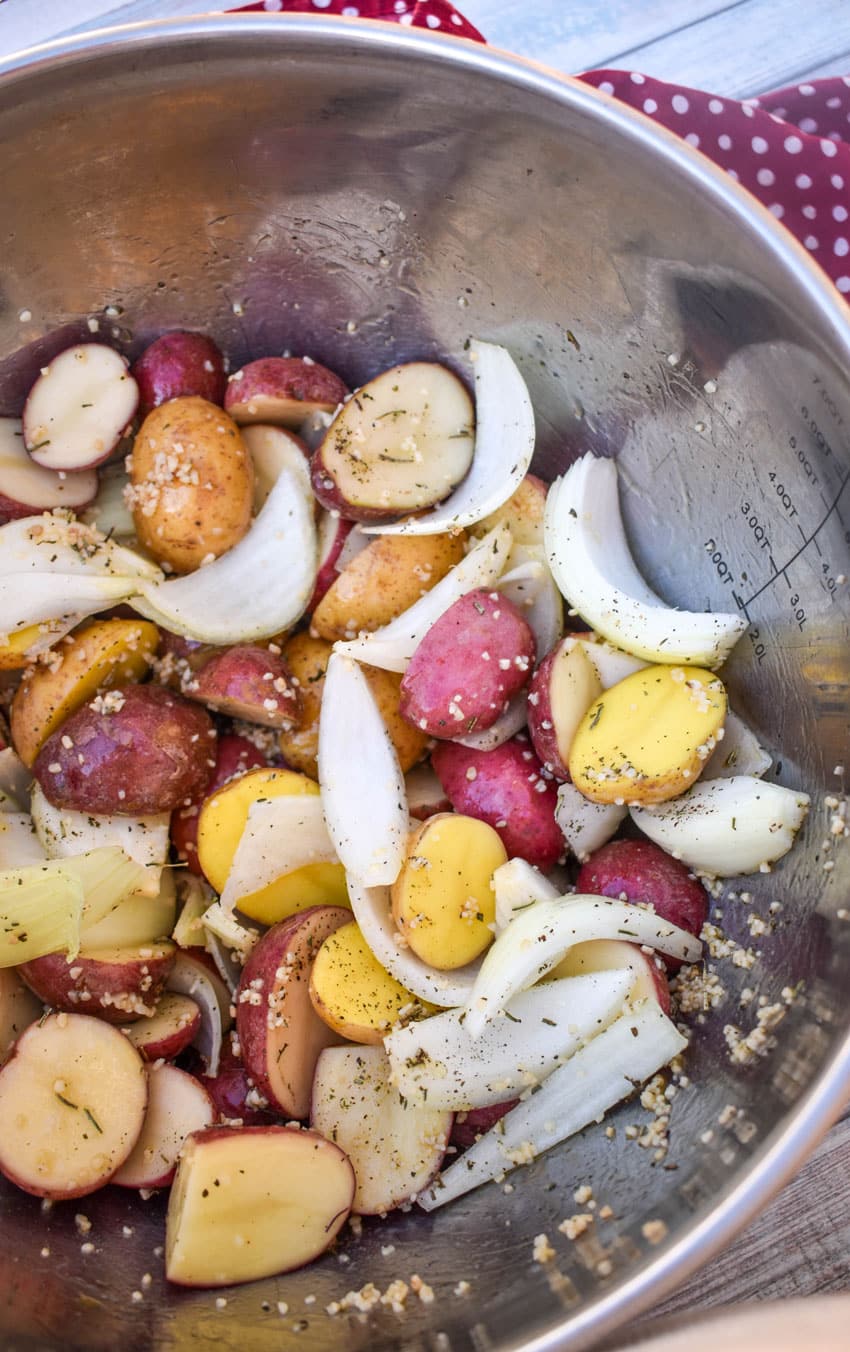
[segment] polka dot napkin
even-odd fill
[[[762,202],[801,241],[845,296],[850,296],[850,76],[794,86],[740,102],[655,80],[634,71],[600,70],[585,73],[578,78],[660,122],[711,159]],[[485,38],[446,0],[286,0],[264,0],[240,8],[260,12],[325,13],[382,20],[447,32],[482,42]]]

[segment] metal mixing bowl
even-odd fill
[[[849,848],[823,854],[828,795],[843,793],[848,734],[848,562],[850,333],[845,305],[783,228],[694,150],[600,94],[517,59],[437,36],[347,21],[239,17],[142,26],[73,40],[6,62],[0,85],[0,180],[3,184],[0,411],[15,412],[32,373],[91,316],[131,351],[172,325],[210,331],[237,363],[250,354],[305,350],[355,382],[403,357],[447,356],[460,362],[470,334],[505,342],[518,359],[531,389],[539,424],[538,472],[551,477],[585,447],[619,455],[630,536],[654,587],[678,605],[745,608],[752,625],[728,669],[733,701],[781,763],[781,779],[814,795],[806,838],[774,872],[748,881],[753,903],[723,902],[725,930],[762,953],[750,971],[718,960],[727,1000],[695,1026],[690,1087],[675,1098],[669,1154],[658,1163],[623,1130],[647,1117],[635,1104],[615,1113],[616,1138],[595,1129],[515,1175],[512,1195],[493,1185],[432,1216],[396,1213],[305,1271],[231,1292],[220,1310],[212,1293],[167,1290],[161,1275],[163,1199],[143,1202],[116,1189],[42,1213],[37,1202],[10,1189],[1,1194],[0,1317],[7,1348],[279,1348],[531,1349],[582,1348],[670,1289],[744,1223],[810,1151],[850,1088],[850,926],[838,916],[847,899]],[[434,1304],[330,1319],[323,1306],[351,1288],[417,1272],[436,1289]],[[803,982],[769,1055],[746,1067],[730,1062],[722,1028],[754,1025],[758,999]],[[617,1216],[571,1245],[556,1232],[585,1181]],[[773,932],[751,940],[745,911],[767,917],[770,901],[782,902]],[[544,1231],[557,1243],[557,1261],[542,1268],[531,1260],[533,1237]],[[74,1213],[91,1218],[94,1253],[81,1254]],[[651,1248],[641,1226],[662,1219],[668,1237]],[[756,1003],[738,1007],[742,987],[756,991]]]

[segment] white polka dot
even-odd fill
[[[762,136],[756,136],[751,139],[751,146],[753,151],[757,154],[762,154],[766,153],[769,147],[767,142]]]
[[[406,12],[407,6],[404,0],[395,0],[394,9],[395,13],[400,14]]]
[[[282,8],[283,0],[264,0],[264,10],[268,12],[279,12]]]
[[[844,189],[844,178],[838,174],[833,174],[830,179],[831,185],[837,189]]]
[[[732,139],[729,135],[724,133],[717,137],[719,147],[724,150],[729,150],[732,145]]]
[[[753,107],[747,104],[742,104],[741,109],[744,116],[751,118],[755,116],[755,111]]]
[[[840,133],[836,131],[830,131],[828,134],[828,139],[834,142],[842,142],[842,137]]]
[[[810,84],[802,84],[798,86],[799,93],[805,96],[809,96],[814,95],[816,91],[814,86]]]
[[[850,251],[850,244],[845,237],[838,237],[835,241],[833,248],[835,255],[839,257],[845,257]]]
[[[430,14],[426,16],[426,24],[428,28],[435,29],[440,27],[440,20],[436,15]]]
[[[694,148],[698,148],[700,144],[700,138],[698,134],[694,133],[688,133],[684,138],[686,142]]]
[[[787,111],[785,108],[777,108],[771,116],[777,120],[781,122],[786,117]]]
[[[413,15],[409,13],[405,13],[400,16],[399,23],[404,26],[412,26],[413,22]]]
[[[835,220],[839,222],[847,221],[848,216],[848,209],[842,205],[836,205],[832,210],[832,215]]]
[[[454,12],[451,16],[451,21],[453,25],[460,27],[463,23],[463,21],[459,15]]]
[[[682,115],[688,112],[690,107],[689,100],[683,95],[677,94],[672,97],[671,105],[675,113]]]
[[[818,125],[816,120],[810,117],[807,117],[800,120],[799,125],[801,131],[809,134],[817,132],[818,129]]]
[[[775,183],[775,175],[773,171],[768,168],[760,168],[757,173],[756,177],[759,184],[766,187],[771,186]]]
[[[708,104],[708,108],[709,112],[716,115],[722,113],[724,110],[725,105],[720,99],[712,98]]]
[[[839,291],[845,294],[850,291],[850,277],[846,276],[841,276],[836,281],[836,285]]]
[[[656,100],[649,98],[643,102],[643,109],[645,113],[652,114],[656,112],[658,107]]]
[[[812,185],[812,178],[807,174],[803,173],[798,175],[795,179],[795,185],[801,189],[809,189]]]
[[[342,15],[346,17],[359,17],[360,11],[356,6],[350,5],[342,8]]]
[[[807,235],[803,241],[806,248],[810,250],[816,250],[819,246],[819,241],[814,235]]]
[[[598,89],[605,94],[612,95],[614,94],[614,88],[613,84],[607,81],[599,83]]]
[[[799,136],[791,135],[784,140],[784,148],[788,154],[797,154],[801,152],[803,148],[803,143]]]
[[[313,6],[318,9],[325,9],[330,7],[331,0],[312,0]]]
[[[773,216],[778,219],[782,219],[785,213],[785,209],[783,205],[779,203],[773,203],[769,205],[768,209]]]
[[[826,101],[826,106],[831,109],[836,109],[842,106],[842,99],[838,96],[833,96]]]
[[[645,83],[645,77],[641,74],[637,72],[632,72],[630,75],[630,81],[638,85],[641,85]]]
[[[735,182],[739,182],[739,174],[735,170],[730,168],[726,171],[728,176]]]
[[[821,140],[820,145],[823,154],[829,158],[834,157],[837,153],[837,148],[834,141],[826,139],[827,140]]]
[[[802,207],[802,214],[807,220],[815,219],[817,214],[817,210],[814,205],[807,204]]]

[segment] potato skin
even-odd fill
[[[266,357],[251,362],[230,377],[225,394],[225,407],[240,424],[270,422],[293,428],[297,430],[309,414],[317,410],[332,412],[349,394],[348,388],[341,378],[328,368],[300,357]]]
[[[266,765],[265,757],[249,740],[236,734],[224,734],[218,738],[216,761],[211,778],[201,799],[174,811],[170,826],[171,841],[180,859],[185,860],[190,871],[199,876],[203,876],[197,852],[197,840],[199,815],[204,798],[230,780],[256,768]]]
[[[376,630],[406,610],[435,585],[464,557],[464,531],[454,535],[437,535],[416,537],[394,536],[378,536],[340,572],[314,611],[311,620],[311,629],[314,634],[332,641],[356,637],[359,632]]]
[[[567,849],[554,815],[557,799],[556,784],[542,775],[542,766],[526,738],[521,734],[495,749],[488,751],[473,750],[451,742],[439,742],[431,752],[432,765],[455,810],[488,822],[498,832],[510,857],[520,857],[548,873]]]
[[[301,718],[296,728],[282,731],[279,740],[280,749],[289,767],[318,781],[317,757],[320,707],[326,669],[332,650],[332,645],[324,639],[316,637],[304,630],[287,640],[282,649],[282,657],[298,685],[301,701]]]
[[[252,513],[254,478],[251,458],[234,421],[221,409],[201,397],[189,396],[169,400],[151,411],[138,431],[129,463],[131,482],[129,493],[136,531],[141,544],[157,559],[181,574],[195,570],[208,557],[216,557],[236,545],[249,528]]]
[[[497,592],[477,589],[459,598],[433,625],[417,648],[401,682],[401,712],[407,723],[437,738],[451,739],[491,727],[505,710],[510,699],[527,683],[534,665],[535,639],[529,625],[513,604]]]
[[[282,657],[267,646],[241,644],[215,653],[200,668],[191,679],[182,683],[182,693],[213,710],[232,717],[274,728],[290,728],[298,724],[300,715],[300,694]]]
[[[206,711],[161,686],[123,686],[83,706],[55,731],[41,749],[33,767],[35,776],[52,805],[95,814],[139,815],[168,811],[202,794],[211,777],[216,755],[215,727]],[[114,712],[100,712],[112,704]]]
[[[400,704],[401,678],[399,674],[363,664],[362,669],[384,721],[397,755],[402,773],[406,773],[425,756],[429,743],[429,737],[418,728],[413,727],[401,717]]]
[[[223,355],[213,340],[206,335],[188,331],[174,331],[161,336],[147,347],[133,365],[131,372],[139,387],[140,411],[144,417],[154,408],[172,399],[187,396],[198,396],[218,406],[223,406],[226,386]]]

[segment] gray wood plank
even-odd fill
[[[838,54],[807,72],[805,78],[808,81],[816,79],[846,76],[850,77],[850,48],[842,53]]]

